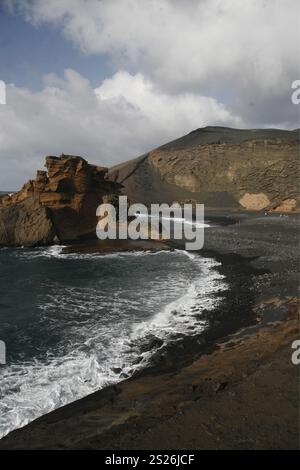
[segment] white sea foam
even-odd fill
[[[112,253],[108,253],[94,252],[90,253],[70,252],[65,251],[66,245],[53,245],[49,247],[38,248],[34,249],[22,249],[18,256],[21,259],[26,259],[30,261],[35,258],[46,258],[69,259],[74,259],[72,260],[81,259],[85,260],[92,259],[103,258],[107,259],[112,258],[133,257],[142,256],[140,257],[149,256],[156,256],[162,253],[172,253],[172,250],[144,250],[122,251],[116,251]]]
[[[200,316],[203,309],[210,310],[215,308],[222,299],[213,297],[214,292],[225,290],[227,285],[223,276],[215,269],[219,263],[186,251],[177,251],[115,253],[105,256],[106,260],[110,258],[126,259],[138,256],[176,255],[188,257],[197,269],[197,275],[184,294],[169,303],[147,320],[128,323],[128,318],[121,319],[116,333],[114,323],[108,328],[92,320],[90,316],[84,321],[84,315],[95,307],[93,291],[87,291],[85,297],[72,286],[60,296],[53,295],[40,306],[47,318],[51,321],[51,312],[57,308],[63,308],[64,316],[72,320],[68,333],[68,338],[73,338],[71,348],[54,356],[49,354],[47,358],[21,364],[12,364],[4,369],[1,375],[0,398],[0,413],[2,420],[0,427],[0,436],[4,436],[12,430],[23,426],[40,416],[113,383],[117,383],[147,365],[153,354],[160,346],[174,340],[178,335],[193,335],[198,334],[207,327],[206,320]],[[95,259],[100,255],[91,255],[63,253],[63,246],[54,246],[49,248],[34,250],[35,255],[48,258],[87,259],[91,256]],[[104,299],[101,308],[106,309],[114,301],[116,311],[121,311],[127,300],[118,295],[113,299]],[[158,338],[161,342],[152,349],[141,349],[142,345],[147,343],[150,338]],[[137,298],[132,304],[133,309],[139,310],[141,299]],[[158,277],[157,288],[163,288]],[[77,324],[76,315],[80,315],[81,322]],[[152,298],[146,300],[152,307]]]
[[[212,295],[217,291],[221,291],[226,289],[227,285],[224,281],[224,276],[220,274],[214,269],[219,263],[211,259],[202,258],[188,251],[182,250],[175,250],[183,254],[196,263],[201,264],[202,275],[191,284],[184,295],[169,304],[162,310],[153,316],[151,320],[137,324],[134,328],[134,335],[140,336],[149,332],[158,337],[164,339],[177,334],[184,334],[193,335],[192,331],[197,334],[206,327],[206,320],[198,320],[197,323],[191,314],[192,310],[198,308],[199,315],[203,309],[210,310],[217,307],[216,299]]]

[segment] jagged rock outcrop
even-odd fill
[[[109,170],[109,177],[123,184],[125,192],[131,200],[145,203],[183,201],[190,200],[206,204],[206,208],[215,209],[277,210],[284,211],[294,211],[299,209],[299,131],[290,131],[271,129],[242,130],[218,127],[207,127],[195,131],[134,160],[115,166]]]
[[[121,185],[117,182],[109,181],[106,168],[89,164],[86,160],[78,156],[62,155],[58,157],[50,156],[46,157],[46,171],[37,171],[36,179],[28,181],[19,192],[9,195],[5,195],[0,198],[0,245],[36,245],[53,243],[58,241],[62,242],[95,237],[97,224],[96,209],[106,195],[120,194]],[[40,224],[40,233],[35,227]]]

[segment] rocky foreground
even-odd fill
[[[95,231],[97,222],[96,209],[100,203],[120,193],[121,184],[108,180],[108,169],[103,167],[89,164],[86,160],[78,156],[61,155],[60,157],[48,156],[45,164],[47,171],[37,171],[36,179],[28,181],[21,190],[10,195],[0,195],[0,245],[11,246],[27,246],[44,245],[90,238],[95,238]]]

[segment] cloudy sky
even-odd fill
[[[299,24],[300,0],[0,0],[0,77],[7,85],[7,103],[0,105],[0,190],[15,190],[27,179],[34,176],[36,169],[43,167],[44,156],[70,153],[84,156],[90,161],[108,166],[137,156],[157,146],[202,126],[215,125],[238,127],[271,127],[292,129],[299,127],[298,114],[299,108],[291,103],[291,83],[299,78]]]

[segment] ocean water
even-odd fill
[[[103,255],[95,254],[63,253],[63,247],[55,246],[50,248],[20,249],[0,249],[0,339],[6,342],[8,364],[0,366],[0,437],[50,411],[85,396],[110,384],[120,382],[148,364],[154,352],[168,342],[179,340],[180,336],[200,334],[207,326],[205,319],[201,319],[201,310],[215,308],[223,298],[214,294],[227,289],[226,279],[216,270],[217,262],[186,251],[128,252]]]

